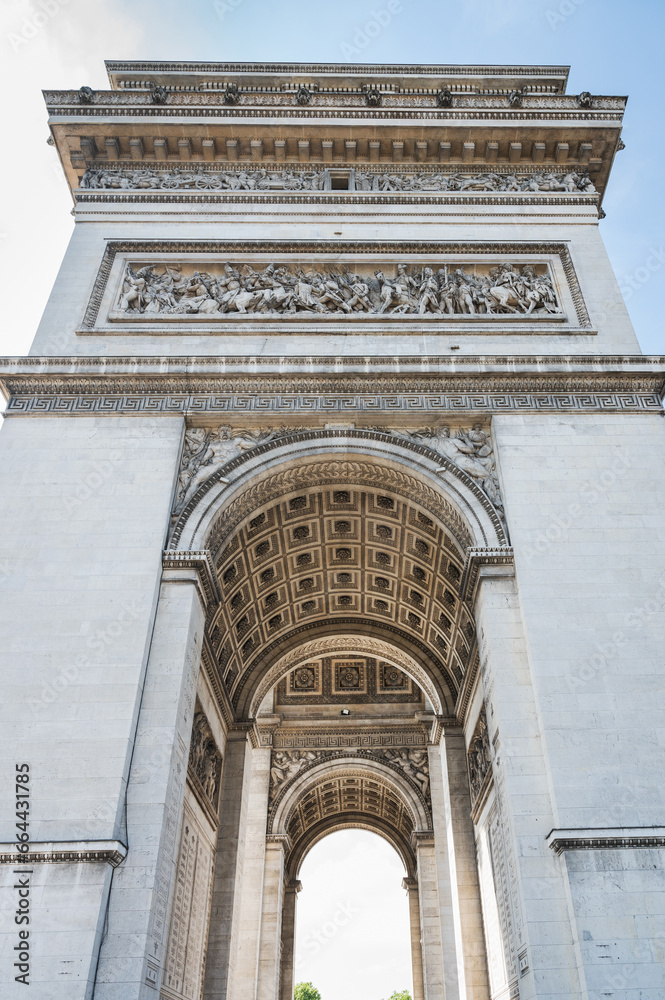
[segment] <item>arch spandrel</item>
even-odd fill
[[[343,754],[336,759],[329,756],[311,764],[287,783],[273,803],[269,816],[268,831],[270,835],[288,835],[290,846],[286,866],[294,879],[305,856],[318,841],[331,832],[343,828],[366,829],[379,834],[393,846],[402,859],[409,875],[415,873],[415,855],[412,844],[414,833],[432,830],[430,803],[397,766],[359,755]]]
[[[188,502],[175,523],[171,538],[171,547],[188,550],[210,549],[214,553],[250,510],[305,485],[327,485],[337,482],[351,482],[373,488],[381,483],[426,508],[439,520],[463,552],[468,546],[499,547],[507,544],[506,528],[493,504],[472,478],[444,457],[425,446],[382,432],[357,430],[353,431],[303,431],[254,448],[217,469]]]

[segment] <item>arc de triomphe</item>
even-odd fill
[[[662,995],[665,929],[663,771],[663,359],[641,356],[599,233],[600,208],[620,139],[625,98],[567,93],[563,67],[348,66],[109,63],[110,90],[46,91],[51,134],[73,194],[76,227],[29,357],[0,359],[7,409],[1,439],[4,804],[2,980],[13,997],[29,980],[31,1000],[292,1000],[299,867],[313,845],[335,829],[360,828],[381,834],[401,856],[410,908],[415,1000],[654,1000]]]

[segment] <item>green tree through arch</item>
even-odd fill
[[[294,1000],[322,1000],[320,992],[314,986],[311,982],[297,983],[294,989]]]

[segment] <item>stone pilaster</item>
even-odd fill
[[[411,950],[412,956],[413,1000],[425,1000],[423,976],[423,964],[421,940],[420,911],[418,885],[418,878],[407,877],[402,880],[402,886],[408,892]],[[283,996],[280,1000],[286,1000]]]
[[[231,728],[228,732],[221,780],[220,801],[220,821],[218,837],[204,988],[204,1000],[224,1000],[227,994],[228,980],[234,966],[234,960],[243,872],[244,841],[247,817],[249,783],[251,768],[251,751],[246,727]]]
[[[175,878],[177,847],[181,820],[203,632],[205,598],[195,569],[164,570],[148,663],[127,792],[128,857],[115,873],[107,918],[107,932],[102,945],[96,983],[96,1000],[153,1000],[161,984],[168,927],[169,905]]]
[[[289,848],[289,838],[285,835],[271,835],[266,838],[263,889],[263,901],[261,921],[260,950],[257,995],[258,1000],[276,1000],[279,995],[282,925],[282,915],[284,900],[284,867],[285,853]]]
[[[492,758],[495,803],[490,833],[492,847],[494,882],[498,900],[508,975],[519,987],[522,1000],[564,992],[572,1000],[585,996],[580,979],[576,950],[566,900],[566,888],[562,869],[548,849],[545,838],[555,824],[540,733],[538,715],[513,568],[509,565],[482,565],[479,570],[476,609],[482,677]]]
[[[435,849],[434,836],[430,831],[414,834],[417,860],[418,894],[420,913],[420,932],[424,993],[425,1000],[439,1000],[445,995],[438,885],[438,878]]]
[[[440,760],[444,802],[449,810],[447,825],[454,849],[450,852],[451,874],[454,881],[459,925],[458,951],[463,969],[467,1000],[485,1000],[488,994],[488,983],[487,962],[473,825],[470,815],[469,786],[466,763],[466,748],[462,731],[446,727],[440,747]]]
[[[264,876],[266,853],[266,832],[269,792],[271,751],[269,747],[249,750],[245,776],[247,803],[242,840],[239,844],[239,853],[242,848],[242,890],[234,908],[234,913],[227,993],[228,1000],[248,1000],[256,995],[258,975]]]
[[[290,880],[284,888],[282,919],[281,942],[280,983],[279,1000],[292,1000],[295,981],[295,942],[297,918],[297,896],[302,888],[301,880]]]

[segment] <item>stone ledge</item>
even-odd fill
[[[587,828],[553,829],[546,838],[547,845],[558,855],[568,850],[630,849],[643,848],[665,847],[665,827]]]
[[[0,843],[0,863],[7,864],[22,865],[44,863],[108,863],[115,868],[124,860],[127,854],[127,846],[119,841],[106,841],[35,842],[30,845],[30,850],[24,854],[19,854],[16,849],[16,845],[12,843]]]

